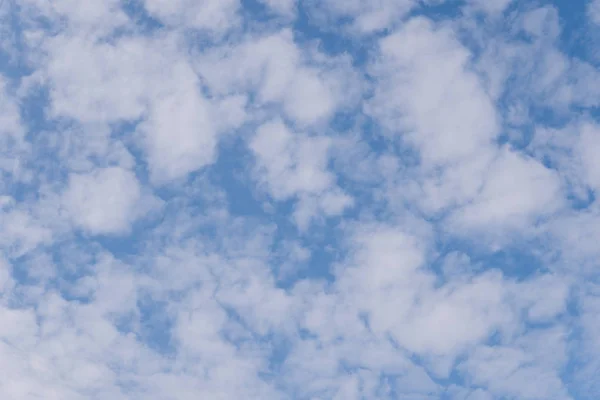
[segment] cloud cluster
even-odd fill
[[[576,37],[600,38],[600,2],[591,0],[571,14],[561,5],[526,4],[509,0],[426,1],[152,0],[77,2],[73,0],[6,0],[0,3],[0,397],[10,399],[336,399],[569,400],[598,398],[600,365],[600,290],[597,284],[600,174],[599,69],[597,55]]]

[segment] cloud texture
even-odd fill
[[[339,0],[129,0],[85,1],[6,0],[0,3],[0,397],[13,400],[322,399],[574,400],[600,397],[600,246],[600,113],[600,1],[424,0],[343,1]]]

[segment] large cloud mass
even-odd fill
[[[134,0],[84,1],[0,0],[0,399],[145,399],[429,399],[474,400],[505,399],[571,400],[600,398],[600,227],[600,59],[596,46],[600,38],[600,1],[519,2],[508,0],[383,0],[379,1],[305,0]]]

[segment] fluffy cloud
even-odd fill
[[[72,174],[69,178],[68,186],[63,196],[64,207],[76,225],[91,234],[120,234],[129,232],[132,221],[139,217],[141,194],[142,189],[135,175],[131,172],[118,167],[110,167],[83,174]]]
[[[23,130],[19,113],[18,106],[14,98],[9,95],[6,85],[6,81],[3,79],[0,83],[0,90],[2,93],[2,112],[1,116],[2,136],[4,138],[11,137],[18,139],[22,136]]]
[[[328,170],[327,166],[329,159],[328,152],[332,144],[330,139],[326,137],[312,137],[304,135],[295,135],[280,121],[271,121],[259,127],[256,135],[249,145],[257,160],[257,174],[261,182],[267,187],[270,194],[277,200],[283,200],[291,198],[299,198],[299,203],[293,217],[301,228],[305,228],[313,216],[323,213],[328,216],[339,215],[354,202],[352,198],[343,192],[336,184],[334,175]]]
[[[524,5],[509,1],[306,1],[284,0],[234,1],[107,1],[80,5],[72,0],[0,2],[0,397],[18,400],[49,399],[298,399],[594,399],[598,397],[598,268],[599,202],[597,58],[574,39],[585,33],[594,42],[596,1],[572,15],[552,5]]]
[[[587,11],[590,18],[595,24],[600,24],[600,2],[596,0],[592,0],[592,1],[588,3],[587,7],[588,7]]]
[[[199,1],[181,0],[172,1],[160,0],[145,0],[144,4],[148,12],[165,24],[178,28],[185,27],[208,31],[208,32],[220,35],[226,33],[235,23],[237,19],[237,12],[241,3],[237,0],[203,0]]]
[[[512,226],[517,225],[523,231],[538,218],[543,217],[559,209],[563,202],[561,183],[557,175],[536,161],[523,158],[509,151],[504,151],[499,154],[497,159],[489,165],[478,194],[465,206],[452,216],[452,223],[457,225],[457,229],[476,229],[480,227],[501,226]]]
[[[416,6],[416,2],[412,0],[403,0],[399,1],[385,0],[372,3],[359,0],[354,0],[343,2],[332,0],[317,2],[312,1],[308,2],[310,8],[323,25],[327,26],[330,29],[337,24],[343,25],[344,22],[351,21],[350,26],[351,30],[361,34],[368,34],[380,31],[398,23],[402,18],[406,14]]]
[[[412,20],[396,32],[379,41],[380,56],[372,66],[374,74],[379,78],[374,97],[369,106],[370,113],[385,124],[392,133],[406,135],[405,140],[418,148],[423,162],[429,164],[452,163],[466,159],[475,152],[484,150],[498,132],[496,112],[492,103],[481,86],[478,77],[468,69],[469,53],[456,39],[452,31],[436,27],[427,19],[417,18]]]

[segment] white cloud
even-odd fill
[[[499,131],[499,122],[493,102],[485,91],[479,78],[470,68],[470,53],[459,43],[450,29],[436,26],[430,21],[416,17],[394,33],[380,40],[378,57],[371,67],[372,73],[377,79],[374,98],[367,104],[367,110],[385,129],[388,135],[417,150],[420,163],[419,170],[410,173],[419,177],[419,182],[407,183],[402,180],[391,183],[389,190],[390,202],[395,195],[397,185],[402,197],[407,197],[427,213],[435,213],[464,204],[476,196],[483,183],[485,172],[495,156],[495,150],[492,144]]]
[[[200,55],[195,65],[211,90],[220,95],[235,93],[245,90],[256,95],[256,106],[268,106],[279,105],[287,117],[300,125],[309,125],[327,121],[337,110],[355,102],[359,85],[347,59],[343,57],[332,58],[315,51],[302,51],[294,41],[292,32],[287,29],[262,37],[252,37],[241,43],[210,51],[205,55]]]
[[[46,78],[50,87],[51,103],[50,110],[53,116],[61,116],[70,117],[83,122],[97,123],[118,120],[133,120],[139,117],[144,110],[144,102],[148,94],[146,80],[150,75],[147,66],[152,67],[152,63],[148,59],[144,59],[146,41],[137,39],[127,39],[119,41],[117,45],[106,43],[97,44],[85,38],[66,35],[61,35],[46,41],[47,55]],[[79,54],[77,59],[72,58],[72,54]],[[152,59],[156,60],[157,54]]]
[[[0,298],[4,299],[7,298],[15,284],[14,280],[12,278],[12,269],[10,264],[4,259],[0,259]]]
[[[143,136],[142,140],[147,154],[152,179],[159,183],[182,177],[215,161],[217,141],[216,133],[210,117],[210,108],[206,100],[199,94],[193,77],[189,75],[189,70],[184,65],[181,69],[175,69],[174,73],[181,81],[178,86],[179,92],[171,93],[161,93],[152,105],[149,118],[138,127]]]
[[[98,169],[86,174],[71,174],[68,186],[63,195],[63,205],[75,224],[79,227],[93,235],[100,234],[124,234],[129,231],[133,222],[139,217],[140,203],[142,196],[142,189],[135,175],[131,172],[119,167],[108,167],[110,168]]]
[[[331,141],[326,137],[313,137],[301,135],[295,135],[280,121],[274,121],[263,125],[257,130],[257,134],[250,143],[250,147],[257,158],[259,166],[266,176],[264,181],[269,187],[270,191],[276,199],[286,199],[300,192],[315,193],[323,192],[333,184],[333,175],[327,171],[327,153]]]
[[[238,22],[237,12],[240,7],[239,0],[169,0],[144,0],[144,5],[150,14],[169,26],[177,28],[186,27],[204,30],[220,35],[224,34]]]
[[[599,221],[596,105],[599,74],[590,54],[569,54],[562,29],[571,29],[557,7],[510,8],[510,0],[445,4],[440,1],[328,1],[258,0],[265,6],[251,10],[240,1],[147,0],[128,4],[115,0],[75,7],[74,0],[25,0],[17,7],[2,5],[12,18],[0,47],[0,137],[0,321],[0,398],[21,399],[237,398],[434,399],[488,400],[494,398],[552,399],[597,398],[598,338],[597,272]],[[267,12],[254,21],[257,9]]]
[[[532,357],[522,350],[510,348],[482,346],[475,351],[463,365],[470,374],[475,384],[487,386],[491,392],[500,397],[516,397],[524,399],[571,399],[568,393],[556,371],[548,368],[543,364],[532,363]],[[555,350],[548,347],[550,351]]]
[[[435,278],[423,268],[425,250],[417,239],[392,229],[358,230],[356,240],[361,244],[354,260],[349,260],[350,266],[340,270],[337,286],[341,296],[347,299],[361,299],[351,301],[357,315],[361,312],[367,315],[370,329],[378,336],[390,335],[398,344],[410,352],[426,356],[447,356],[452,357],[468,345],[484,339],[495,325],[506,320],[507,310],[503,310],[502,300],[504,290],[501,283],[491,277],[482,277],[468,284],[435,289]]]
[[[520,328],[520,315],[528,309],[531,320],[537,322],[551,320],[564,309],[565,293],[558,278],[512,282],[493,272],[453,278],[441,286],[434,275],[425,268],[427,250],[423,245],[425,237],[407,235],[392,228],[368,226],[357,226],[351,237],[352,255],[337,266],[335,283],[329,293],[321,293],[319,286],[305,287],[306,309],[301,324],[312,335],[302,341],[286,363],[294,382],[311,383],[301,389],[305,396],[326,393],[333,383],[338,363],[356,368],[363,368],[401,376],[397,386],[399,393],[432,394],[438,390],[430,375],[447,379],[457,356],[462,355],[467,358],[464,372],[481,384],[489,385],[493,393],[535,396],[519,379],[503,384],[494,380],[494,372],[487,374],[481,365],[478,349],[493,333],[499,334],[500,340],[510,342],[516,337],[514,354],[521,354],[518,359],[537,360],[535,365],[524,369],[518,374],[539,374],[557,389],[551,392],[559,398],[565,392],[558,378],[558,372],[565,362],[565,352],[558,353],[567,336],[559,328],[536,336],[516,335]],[[414,354],[424,361],[425,371],[405,358],[404,354]],[[545,353],[545,344],[557,350],[552,355]],[[471,393],[474,399],[485,395],[484,391]],[[489,370],[504,373],[493,365],[489,365]],[[408,383],[409,377],[421,377]],[[520,299],[516,303],[512,300],[515,295]]]
[[[10,175],[13,179],[18,180],[25,178],[21,168],[22,160],[28,152],[28,146],[24,140],[26,130],[21,119],[18,100],[14,94],[10,93],[6,80],[0,73],[0,171]],[[0,184],[0,189],[3,185],[4,184]]]
[[[598,70],[584,58],[567,55],[560,46],[562,27],[558,9],[551,6],[544,6],[516,14],[517,18],[510,33],[505,35],[497,35],[483,34],[477,38],[478,45],[485,49],[477,63],[480,71],[487,78],[495,96],[504,95],[507,109],[549,108],[558,116],[566,117],[572,109],[571,106],[586,107],[597,105],[599,100],[597,94],[591,88],[599,79]],[[517,126],[527,125],[529,118],[521,118]]]
[[[26,254],[41,245],[50,244],[53,240],[53,233],[49,223],[47,223],[45,218],[40,218],[39,210],[32,210],[27,207],[11,207],[1,213],[3,222],[0,231],[2,233],[0,242],[5,249],[9,250],[8,253],[15,256]],[[52,204],[55,208],[58,204]]]
[[[549,161],[576,198],[582,201],[587,201],[588,195],[587,190],[598,191],[600,183],[600,177],[597,172],[598,166],[595,155],[599,146],[598,137],[599,128],[594,122],[585,118],[575,124],[571,124],[558,128],[537,127],[535,135],[529,146],[533,154],[539,159],[544,159]]]
[[[547,231],[552,239],[551,243],[555,246],[556,251],[560,251],[561,257],[557,262],[556,268],[569,270],[586,275],[596,270],[596,261],[598,254],[598,247],[595,242],[598,234],[598,223],[600,215],[597,203],[593,203],[589,208],[579,212],[573,211],[565,212],[558,217],[548,222],[547,227]]]
[[[218,130],[222,131],[234,128],[243,122],[245,117],[237,99],[229,98],[212,103],[202,96],[198,79],[185,57],[177,47],[174,36],[163,39],[125,38],[114,44],[103,43],[98,44],[82,39],[63,36],[48,42],[49,61],[46,79],[51,87],[52,115],[70,117],[84,124],[105,124],[114,122],[143,120],[138,127],[140,142],[145,151],[152,178],[158,184],[183,177],[215,161]],[[241,115],[234,119],[228,115],[232,110]],[[79,53],[77,61],[69,55]]]
[[[8,93],[6,81],[2,75],[0,75],[0,93],[2,94],[1,98],[0,109],[2,110],[0,114],[0,134],[4,142],[8,136],[16,140],[20,140],[24,133],[19,112],[18,105],[15,98]]]
[[[588,3],[587,8],[588,15],[591,20],[596,24],[600,24],[600,1],[596,0],[593,0]]]
[[[566,312],[571,283],[567,277],[548,274],[522,284],[515,286],[516,293],[514,298],[523,304],[527,309],[527,318],[531,321],[535,323],[552,321],[562,314]]]
[[[273,198],[279,201],[297,197],[299,201],[295,214],[295,218],[298,225],[304,229],[313,217],[322,213],[329,216],[339,215],[348,207],[352,205],[352,199],[337,187],[334,176],[328,168],[329,156],[329,149],[332,143],[328,137],[309,136],[305,134],[295,134],[279,120],[266,123],[259,127],[256,134],[252,139],[249,145],[257,160],[256,173],[261,184],[265,186]]]
[[[577,393],[583,396],[594,396],[600,388],[597,381],[591,377],[596,375],[600,369],[600,365],[598,362],[598,354],[600,354],[600,342],[599,338],[600,326],[598,322],[598,317],[600,314],[600,303],[598,295],[598,288],[594,285],[589,285],[584,288],[580,301],[581,320],[578,326],[582,332],[582,340],[578,345],[576,353],[581,363],[581,367],[576,373],[574,378],[577,382]]]
[[[558,15],[557,11],[554,7],[548,6],[546,7],[536,8],[524,13],[521,20],[522,28],[525,32],[537,38],[541,38],[543,40],[552,40],[557,38],[560,32],[560,28],[558,20]]]
[[[561,183],[558,176],[535,161],[523,157],[508,149],[500,150],[493,146],[493,140],[499,133],[499,122],[494,104],[484,90],[479,78],[470,68],[470,55],[448,28],[436,28],[432,22],[422,19],[413,19],[397,32],[380,40],[378,60],[372,65],[373,73],[380,79],[368,110],[393,135],[400,137],[420,152],[420,169],[415,174],[423,179],[417,187],[406,186],[404,181],[394,182],[391,187],[390,197],[395,195],[394,185],[400,185],[403,197],[407,196],[425,211],[431,213],[460,207],[449,220],[455,232],[480,228],[488,229],[491,225],[523,228],[535,218],[554,212],[562,205]]]
[[[382,0],[375,2],[367,2],[360,0],[341,1],[331,0],[315,2],[308,3],[316,16],[324,26],[331,28],[339,23],[338,19],[342,20],[346,18],[352,20],[351,27],[354,31],[363,34],[368,34],[377,32],[385,29],[396,23],[417,5],[415,1],[411,0],[402,0],[398,1],[390,0]]]
[[[65,29],[72,34],[95,38],[108,36],[116,29],[126,27],[130,20],[121,8],[120,0],[109,0],[97,3],[90,3],[77,7],[77,2],[73,0],[60,0],[50,3],[40,0],[25,0],[20,4],[21,12],[20,16],[28,28],[32,28],[43,21],[54,28]],[[30,33],[36,33],[35,27]]]
[[[523,230],[537,218],[545,216],[558,210],[564,203],[560,179],[553,171],[546,168],[535,160],[525,158],[505,149],[489,167],[480,192],[472,199],[470,203],[458,211],[451,218],[451,222],[457,230],[468,229],[482,230],[494,226],[516,227]]]
[[[422,160],[426,165],[458,162],[478,151],[485,151],[499,131],[494,106],[482,88],[476,75],[468,69],[469,53],[454,37],[450,30],[436,27],[427,19],[417,18],[407,23],[398,31],[382,39],[379,43],[379,57],[372,67],[373,73],[378,79],[374,98],[369,104],[368,112],[375,117],[393,134],[402,135],[419,150]]]
[[[585,124],[587,125],[582,126],[579,140],[576,146],[576,149],[580,155],[583,169],[583,176],[588,185],[596,191],[600,190],[600,162],[598,159],[598,155],[600,151],[600,128],[597,126]]]

